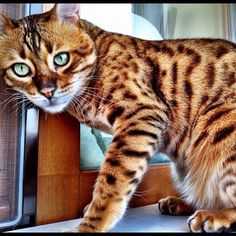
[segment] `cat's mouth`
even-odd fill
[[[70,102],[71,100],[70,98],[64,99],[59,99],[53,98],[50,100],[43,100],[45,101],[38,103],[39,102],[35,102],[36,105],[45,111],[51,113],[56,113],[63,112]]]

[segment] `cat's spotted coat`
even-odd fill
[[[93,199],[85,214],[82,223],[77,227],[80,232],[96,232],[109,231],[123,215],[130,199],[148,166],[148,161],[157,150],[164,152],[173,160],[173,177],[182,198],[169,197],[159,202],[159,208],[164,213],[176,215],[180,214],[193,213],[188,222],[191,231],[229,231],[236,221],[236,79],[236,45],[228,41],[215,39],[187,39],[155,41],[143,40],[115,33],[107,32],[78,17],[76,4],[58,4],[50,11],[43,14],[30,16],[14,22],[1,14],[0,21],[0,67],[3,72],[3,77],[8,85],[22,93],[38,106],[48,112],[54,113],[66,110],[81,122],[113,134],[113,140],[106,155],[93,191]]]

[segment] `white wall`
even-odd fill
[[[158,40],[162,39],[162,38],[157,29],[147,20],[145,18],[132,13],[132,4],[80,4],[80,15],[82,19],[85,19],[95,24],[108,31],[121,33],[134,36],[139,38],[153,40]]]
[[[85,19],[97,25],[106,30],[114,32],[119,32],[130,33],[131,31],[132,24],[131,9],[131,4],[80,4],[80,15],[82,19]]]

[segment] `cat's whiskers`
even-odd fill
[[[81,101],[78,100],[74,97],[72,100],[72,105],[74,109],[75,109],[78,114],[81,114],[81,116],[80,116],[82,120],[82,122],[86,123],[85,122],[85,117],[81,111],[81,105],[82,107]]]
[[[157,188],[154,187],[150,187],[152,188],[149,188],[145,190],[136,190],[135,193],[138,194],[143,194],[149,196],[149,195],[153,195],[153,192],[151,192]]]
[[[89,95],[90,95],[94,98],[97,99],[95,98],[99,98],[100,99],[108,102],[108,105],[113,104],[114,104],[114,101],[108,99],[100,96],[96,94],[98,93],[91,91],[85,91],[84,94]]]
[[[80,103],[79,104],[80,106],[78,107],[82,108],[81,110],[81,114],[84,114],[84,110],[87,115],[88,111],[89,113],[88,106],[89,103],[87,99],[84,98],[86,97],[79,96],[78,98],[77,96],[75,100]],[[94,110],[95,109],[98,113],[100,111],[92,104],[90,104]],[[94,121],[91,119],[90,119],[94,128],[96,127],[94,126],[96,126]],[[81,100],[76,100],[79,98]]]
[[[23,114],[24,113],[25,113],[27,109],[30,109],[28,108],[33,106],[33,105],[26,97],[23,101],[22,99],[21,101],[16,103],[11,109],[12,113],[11,113],[9,118],[14,118],[18,116],[18,118],[21,118]]]
[[[19,93],[1,93],[1,95],[6,96],[7,96],[7,99],[11,99],[12,97],[19,96],[23,96]],[[9,96],[10,95],[12,96]]]
[[[28,103],[30,103],[30,102],[26,97],[22,97],[20,100],[19,102],[18,100],[18,102],[14,104],[13,108],[15,108],[20,105]]]
[[[17,93],[20,94],[20,93],[12,88],[6,88],[2,91],[4,92],[0,92],[1,95],[8,95],[6,96],[10,95],[15,94]]]
[[[72,102],[71,100],[71,105],[73,105],[73,107],[74,107],[77,112],[78,110],[78,114],[81,114],[82,117],[83,115],[82,119],[83,118],[85,117],[84,116],[82,112],[80,111],[82,111],[81,107],[82,109],[82,104],[81,100],[78,100],[77,97],[73,97]],[[83,121],[85,121],[84,119]]]
[[[82,115],[84,110],[86,111],[86,115],[89,111],[88,108],[89,101],[86,99],[84,98],[86,97],[80,97],[84,102],[85,100],[85,105],[86,105],[88,106],[84,106],[82,102],[83,107],[82,110]],[[97,110],[95,106],[92,104],[90,104],[94,110],[95,109],[98,113],[100,111],[98,110]],[[94,128],[96,127],[94,126],[96,126],[94,121],[92,120],[94,119],[90,119]]]
[[[143,195],[139,194],[138,194],[134,192],[132,195],[132,196],[136,196],[144,200],[145,202],[148,201]]]
[[[88,100],[89,99],[93,99],[95,95],[94,94],[86,93],[87,96],[85,96],[84,96],[81,98],[85,100],[85,102],[90,103],[89,100]],[[97,113],[99,113],[100,112],[98,108],[97,108],[91,103],[90,105],[94,108]],[[89,98],[87,100],[87,97]],[[96,100],[96,97],[95,98]]]
[[[13,95],[7,98],[2,102],[0,103],[1,111],[2,112],[6,109],[9,104],[19,100],[23,98],[22,97],[20,94],[13,94]],[[1,106],[4,105],[3,107]]]

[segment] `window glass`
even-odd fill
[[[227,15],[226,17],[227,10],[225,4],[164,4],[163,13],[164,33],[164,37],[169,39],[182,38],[208,37],[227,38]]]

